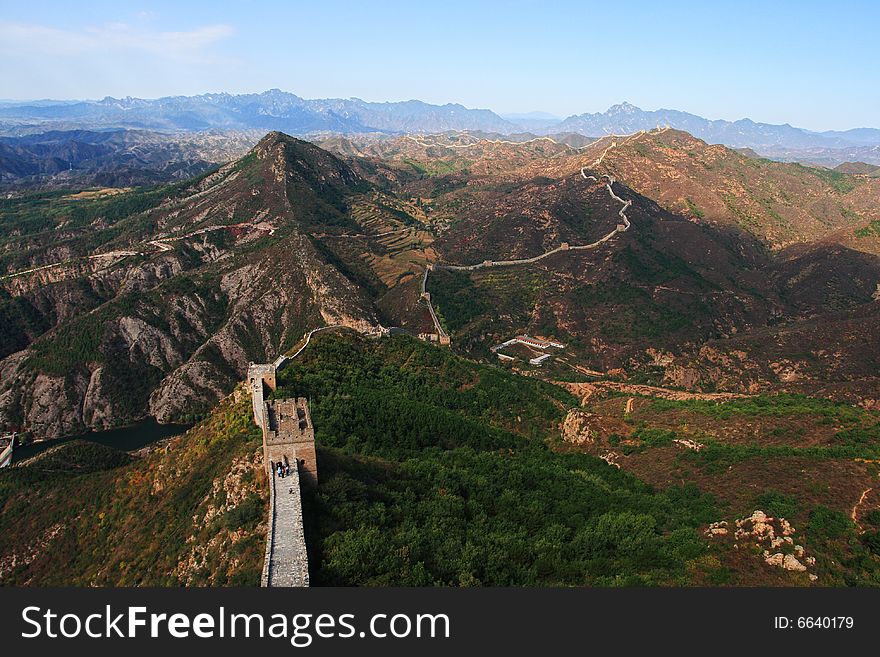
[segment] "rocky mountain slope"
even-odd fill
[[[266,137],[246,157],[192,183],[161,189],[145,200],[123,193],[89,207],[63,196],[49,225],[30,226],[24,218],[6,235],[7,270],[14,275],[3,279],[4,353],[0,399],[4,423],[27,428],[41,438],[121,424],[148,414],[164,420],[205,411],[239,381],[249,362],[270,360],[297,341],[305,330],[324,323],[368,327],[378,323],[373,305],[367,294],[330,264],[309,235],[323,227],[348,225],[350,200],[369,186],[338,159],[308,144],[274,133]],[[23,213],[28,197],[9,203]]]
[[[655,200],[669,210],[697,221],[735,226],[754,235],[774,249],[813,242],[840,228],[849,227],[854,231],[864,226],[876,214],[880,188],[878,182],[841,172],[747,157],[724,146],[711,145],[684,132],[669,129],[661,133],[653,132],[628,141],[618,138],[619,147],[610,148],[600,170],[610,172],[640,193]]]
[[[183,436],[171,439],[136,455],[80,440],[62,444],[0,473],[0,585],[84,586],[258,586],[265,547],[267,488],[262,462],[261,435],[248,412],[251,404],[244,394],[219,403],[209,418]]]
[[[562,244],[591,244],[618,224],[620,204],[608,194],[604,179],[593,181],[584,176],[612,175],[617,196],[632,203],[627,212],[633,226],[595,250],[562,252],[530,265],[430,274],[428,288],[457,348],[488,358],[490,347],[519,332],[553,335],[572,346],[566,359],[589,371],[624,371],[679,386],[738,390],[786,388],[806,392],[821,390],[872,406],[879,394],[873,367],[880,355],[869,324],[876,319],[880,264],[871,233],[879,194],[873,181],[836,172],[749,158],[720,146],[711,146],[684,133],[669,130],[635,135],[628,139],[606,138],[579,150],[534,141],[521,146],[484,141],[469,147],[448,139],[405,145],[407,156],[393,155],[400,168],[417,161],[427,173],[402,185],[414,195],[430,199],[429,216],[447,228],[431,246],[440,262],[460,264],[533,257]],[[508,149],[517,150],[519,158],[505,156]],[[797,345],[811,345],[806,355]]]

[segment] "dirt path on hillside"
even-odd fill
[[[861,495],[859,500],[853,508],[851,514],[851,518],[853,522],[857,527],[860,533],[865,532],[858,520],[858,514],[859,508],[865,501],[867,497],[875,488],[867,488]]]
[[[588,383],[557,382],[555,384],[565,388],[584,402],[589,399],[609,391],[649,397],[654,397],[676,401],[687,401],[692,400],[724,402],[751,397],[750,395],[735,393],[696,393],[640,384],[628,384],[619,382],[603,381]]]
[[[106,258],[123,258],[133,256],[145,256],[172,251],[173,247],[168,243],[216,231],[249,228],[273,235],[276,229],[274,225],[268,224],[253,224],[246,222],[236,224],[226,225],[214,225],[201,228],[187,234],[157,238],[138,245],[142,248],[146,246],[152,247],[152,250],[114,250],[106,252],[93,254],[70,260],[52,263],[7,274],[0,276],[0,280],[5,280],[69,264],[83,260],[96,260]]]

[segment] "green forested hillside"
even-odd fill
[[[324,334],[282,374],[279,393],[309,396],[319,445],[319,489],[304,500],[313,585],[488,585],[667,584],[688,582],[689,563],[706,550],[695,528],[717,518],[711,499],[691,487],[657,491],[591,456],[553,452],[547,445],[574,399],[555,386],[476,364],[406,337],[369,340],[351,334]],[[0,474],[0,582],[7,584],[148,584],[258,585],[262,556],[266,497],[264,477],[258,464],[259,434],[250,416],[249,399],[221,404],[203,424],[146,457],[136,458],[84,442],[70,443]]]
[[[592,456],[551,451],[547,444],[558,432],[558,424],[575,400],[555,386],[466,361],[447,352],[404,337],[371,342],[357,337],[325,335],[315,341],[303,357],[284,371],[277,395],[308,395],[319,442],[319,490],[305,501],[313,583],[328,585],[596,585],[687,583],[689,567],[706,549],[695,528],[716,519],[713,501],[691,486],[657,491]]]
[[[559,439],[559,424],[580,401],[558,386],[458,357],[451,352],[403,336],[375,339],[348,332],[317,334],[306,351],[280,372],[277,396],[308,396],[318,444],[319,487],[303,496],[312,585],[577,586],[728,584],[807,584],[814,568],[825,585],[877,583],[880,517],[874,512],[861,514],[856,525],[840,510],[836,494],[813,481],[807,498],[789,492],[788,470],[778,468],[753,499],[732,498],[702,476],[704,461],[711,467],[716,443],[699,452],[677,449],[671,440],[682,437],[656,417],[634,423],[628,437],[615,434],[610,441],[620,453],[642,455],[646,468],[668,471],[670,458],[680,474],[654,486]],[[187,434],[141,458],[83,442],[72,442],[0,473],[0,584],[258,585],[265,537],[266,485],[260,461],[260,442],[246,393],[227,401]],[[637,416],[657,408],[723,420],[731,413],[779,422],[794,411],[834,422],[860,419],[858,440],[876,441],[876,426],[843,405],[790,396],[733,401],[729,406],[699,402],[640,401]],[[795,540],[818,559],[808,574],[764,567],[760,549],[730,533],[719,539],[705,533],[710,523],[748,516],[755,508],[796,522]],[[614,396],[585,408],[598,414],[621,404]],[[847,463],[828,461],[829,479]]]

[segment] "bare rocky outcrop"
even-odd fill
[[[728,525],[727,521],[720,521],[711,523],[705,531],[706,536],[712,537],[713,536],[723,536],[729,533]]]
[[[595,428],[596,416],[579,409],[571,409],[566,416],[562,425],[562,433],[564,441],[577,445],[582,445],[595,442],[598,434]]]
[[[131,269],[121,282],[118,293],[129,293],[150,290],[161,282],[179,274],[184,271],[184,266],[177,257],[172,255],[161,257],[144,263],[140,266]]]
[[[312,221],[347,222],[347,193],[362,180],[336,157],[308,143],[272,132],[256,146],[251,157],[222,168],[192,187],[183,196],[167,199],[143,218],[160,232],[146,237],[138,232],[136,244],[121,243],[103,248],[104,256],[94,258],[75,253],[42,253],[42,258],[73,258],[76,264],[9,279],[3,283],[45,310],[46,318],[58,317],[58,326],[20,339],[53,341],[57,332],[70,331],[48,353],[49,367],[44,366],[31,346],[0,360],[0,424],[30,431],[40,439],[135,421],[149,415],[168,422],[207,409],[228,393],[245,374],[249,362],[271,362],[311,329],[324,325],[348,326],[363,331],[379,325],[370,295],[341,272],[308,235]],[[67,344],[77,352],[69,371],[58,371]],[[63,272],[63,276],[45,292],[39,280]],[[84,310],[94,309],[94,320],[82,321]],[[278,231],[281,235],[257,244]]]
[[[705,449],[705,445],[696,441],[689,439],[673,439],[673,443],[677,444],[687,449],[695,451],[701,451]]]
[[[193,407],[203,406],[212,404],[223,396],[225,391],[224,382],[226,378],[215,366],[204,361],[194,360],[177,369],[164,379],[158,388],[150,395],[148,403],[148,413],[160,422],[171,422]]]
[[[795,572],[807,572],[809,581],[816,581],[819,576],[809,570],[816,565],[816,558],[808,554],[804,547],[796,542],[794,535],[798,532],[787,519],[770,517],[761,510],[755,510],[751,515],[735,520],[734,524],[736,528],[732,538],[735,542],[733,547],[737,549],[751,548],[759,552],[764,562],[769,566]],[[729,536],[728,522],[720,521],[709,525],[704,533],[708,538],[719,539]]]
[[[651,360],[650,365],[657,367],[666,367],[672,364],[675,358],[673,353],[653,348],[649,348],[644,351]]]
[[[267,530],[264,521],[251,529],[229,529],[221,522],[224,516],[249,500],[258,499],[261,504],[265,504],[265,486],[262,482],[262,450],[258,450],[251,455],[235,459],[231,464],[228,471],[214,479],[210,490],[199,504],[197,512],[192,518],[193,533],[187,539],[188,552],[178,563],[173,574],[183,585],[190,586],[198,576],[206,572],[212,572],[207,584],[217,584],[217,578],[224,577],[228,571],[235,571],[240,564],[233,546],[244,540],[262,536]],[[206,542],[200,534],[201,529],[213,523],[219,528]]]
[[[169,365],[174,366],[182,360],[181,355],[167,334],[139,318],[126,316],[119,319],[118,324],[118,334],[127,350],[130,361],[140,359],[157,368],[162,368]]]
[[[95,427],[113,426],[113,409],[107,398],[107,392],[102,381],[102,376],[105,371],[103,367],[97,367],[92,373],[83,399],[82,412],[83,423],[88,426]]]
[[[680,365],[670,365],[665,368],[664,377],[664,382],[672,386],[689,389],[695,389],[700,383],[702,378],[700,373],[697,369]]]
[[[29,387],[24,392],[22,413],[25,425],[36,435],[53,437],[81,432],[83,426],[82,409],[82,400],[88,387],[91,377],[81,373],[66,377],[49,375],[40,373],[35,376],[27,372],[28,377],[31,381]]]

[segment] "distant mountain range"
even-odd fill
[[[756,150],[771,148],[801,149],[812,148],[847,148],[880,144],[880,129],[870,128],[859,128],[843,131],[812,132],[786,124],[778,125],[755,122],[747,118],[735,121],[711,120],[682,111],[663,109],[652,111],[646,111],[626,102],[613,106],[603,113],[587,113],[569,117],[552,128],[549,132],[577,132],[583,134],[599,135],[611,133],[622,134],[668,125],[673,128],[685,131],[710,143],[721,143],[734,148],[752,148]]]
[[[372,103],[357,99],[335,99],[307,100],[293,94],[274,89],[260,94],[231,95],[226,93],[168,97],[151,100],[132,98],[119,99],[108,97],[98,101],[19,104],[0,106],[0,123],[22,125],[61,122],[70,127],[106,127],[182,131],[258,129],[264,131],[283,131],[289,134],[305,134],[319,132],[357,133],[372,132],[441,132],[447,130],[481,130],[507,133],[519,128],[490,111],[469,109],[457,104],[433,105],[416,100],[400,102]]]
[[[307,99],[275,89],[257,94],[234,95],[225,93],[167,97],[153,100],[109,97],[99,101],[44,101],[0,103],[0,132],[11,136],[48,130],[93,129],[129,129],[183,132],[254,130],[264,132],[277,130],[296,135],[322,133],[432,133],[467,130],[507,135],[526,131],[538,135],[573,133],[594,137],[610,134],[624,134],[664,125],[683,130],[710,143],[721,143],[734,148],[751,148],[760,155],[776,159],[806,161],[830,166],[854,160],[880,165],[880,128],[859,128],[843,131],[814,132],[788,125],[758,123],[746,118],[736,121],[712,120],[682,111],[665,109],[646,111],[624,101],[601,113],[587,113],[560,119],[543,113],[509,114],[503,117],[487,109],[470,109],[458,104],[434,105],[415,100],[379,103],[353,99]]]
[[[89,130],[50,130],[50,131],[11,137],[0,137],[0,186],[28,185],[62,187],[67,186],[104,186],[121,187],[185,179],[241,156],[263,135],[255,131],[207,131],[170,134],[161,132],[127,129]]]

